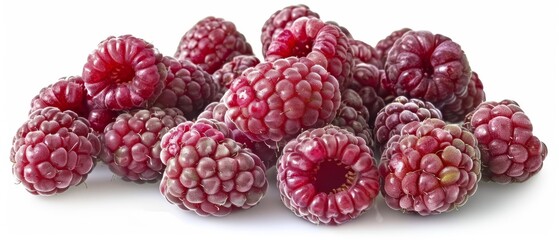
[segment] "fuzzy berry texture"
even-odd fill
[[[374,133],[375,145],[379,147],[382,152],[389,140],[395,135],[399,135],[401,130],[405,124],[416,121],[422,121],[429,118],[433,118],[442,119],[442,115],[439,109],[435,108],[430,102],[425,102],[418,99],[409,99],[403,96],[399,96],[392,103],[388,104],[379,112],[375,121],[373,133]]]
[[[369,115],[368,110],[363,104],[362,100],[358,93],[350,89],[346,89],[342,94],[341,101],[341,105],[332,123],[334,125],[344,129],[364,139],[368,147],[373,145],[372,131],[368,124]]]
[[[386,73],[386,86],[398,96],[405,96],[429,101],[438,107],[442,107],[447,104],[453,102],[457,98],[466,94],[467,88],[471,75],[470,67],[466,56],[459,45],[446,36],[425,31],[408,31],[400,38],[393,45],[389,52],[385,67]]]
[[[243,71],[249,68],[257,65],[260,61],[258,58],[252,55],[240,55],[235,57],[230,61],[222,66],[221,68],[214,72],[212,76],[214,80],[218,85],[218,93],[214,100],[219,101],[224,94],[229,88],[233,80],[241,75]]]
[[[403,29],[396,30],[389,35],[384,39],[380,40],[375,47],[379,55],[379,59],[380,59],[383,66],[386,62],[389,50],[390,50],[396,41],[406,33],[412,29],[408,28],[401,28]]]
[[[175,108],[161,109],[153,106],[152,108],[123,113],[117,117],[115,121],[106,127],[103,138],[105,147],[102,158],[105,163],[108,164],[112,172],[126,180],[142,182],[155,180],[161,177],[164,167],[160,159],[160,154],[161,150],[160,143],[161,139],[167,131],[181,123],[186,121],[181,111]]]
[[[303,17],[313,17],[320,18],[318,14],[310,10],[308,6],[301,4],[297,5],[291,5],[279,10],[272,14],[266,21],[262,27],[261,32],[262,53],[264,57],[273,39],[277,37],[281,31],[286,28],[291,26],[296,19]]]
[[[241,144],[244,147],[249,149],[261,159],[265,166],[266,170],[271,168],[275,166],[280,153],[277,151],[276,146],[269,146],[264,142],[252,141],[229,120],[225,118],[227,108],[224,102],[213,102],[207,106],[205,110],[198,116],[198,119],[212,119],[226,124],[226,126],[230,129],[231,133],[230,138]]]
[[[164,87],[160,96],[155,101],[153,106],[161,108],[179,108],[187,119],[193,119],[216,97],[218,89],[218,85],[212,78],[212,76],[189,60],[178,60],[172,57],[164,57],[162,61],[166,68],[167,72],[167,76],[164,81]]]
[[[524,182],[542,169],[543,162],[547,155],[547,146],[537,138],[533,133],[533,126],[530,120],[517,103],[511,100],[504,100],[500,102],[485,102],[479,105],[474,111],[467,115],[463,125],[472,131],[478,140],[480,149],[482,154],[482,167],[484,179],[500,183]]]
[[[386,203],[391,209],[407,212],[416,213],[423,216],[437,214],[453,210],[464,205],[469,197],[475,193],[480,177],[480,154],[476,140],[472,133],[457,125],[447,124],[439,119],[428,119],[421,122],[416,121],[407,124],[402,128],[400,135],[396,135],[391,139],[388,147],[383,154],[379,168],[382,181],[381,189]]]
[[[60,109],[61,111],[70,110],[75,112],[82,117],[86,117],[88,113],[88,108],[86,102],[86,97],[87,95],[83,79],[79,76],[72,76],[61,78],[55,83],[40,90],[40,93],[32,99],[30,113],[36,110],[51,106]]]
[[[160,185],[160,191],[167,200],[183,209],[193,211],[200,216],[224,216],[236,209],[246,209],[254,206],[261,200],[265,193],[268,185],[265,173],[265,168],[261,160],[254,154],[232,139],[227,137],[228,133],[219,129],[223,127],[216,127],[217,121],[204,119],[194,123],[188,122],[176,126],[182,130],[174,131],[169,138],[176,144],[162,145],[163,148],[180,146],[172,151],[178,154],[168,158],[164,175]]]
[[[88,121],[70,110],[62,111],[54,107],[47,107],[33,111],[29,116],[29,119],[19,128],[14,138],[9,161],[13,162],[12,171],[18,182],[22,184],[28,192],[38,195],[51,195],[66,191],[69,187],[78,185],[85,180],[95,164],[95,157],[99,150],[99,139],[91,132]]]
[[[244,35],[237,31],[235,24],[229,21],[219,18],[209,16],[201,20],[184,34],[180,41],[174,56],[180,60],[189,60],[211,74],[220,68],[234,57],[238,55],[253,55],[252,49],[251,45],[247,42]]]
[[[332,121],[340,105],[340,93],[338,82],[333,76],[320,65],[305,57],[290,57],[288,58],[259,64],[255,67],[247,69],[239,78],[235,79],[224,96],[224,101],[227,107],[226,117],[234,123],[238,129],[247,135],[252,141],[263,141],[286,142],[298,135],[301,131],[310,128],[324,126]]]
[[[375,48],[364,42],[359,40],[349,39],[349,45],[352,52],[354,58],[355,64],[362,63],[366,63],[371,64],[379,69],[383,69],[383,64],[381,61],[379,52]]]
[[[161,94],[163,80],[166,76],[166,71],[162,61],[162,56],[153,45],[139,38],[129,35],[124,35],[117,37],[112,36],[99,43],[98,48],[89,55],[86,63],[84,66],[82,76],[89,98],[91,98],[92,109],[129,110],[138,107],[145,107]]]
[[[312,17],[302,17],[295,20],[291,26],[283,30],[271,43],[266,53],[265,58],[266,61],[271,61],[292,56],[299,57],[306,57],[327,69],[339,82],[339,85],[344,89],[348,83],[353,63],[352,51],[349,46],[349,38],[336,26],[322,22],[320,19]]]
[[[457,97],[454,101],[444,106],[441,110],[443,117],[445,121],[450,122],[457,123],[463,121],[466,115],[472,111],[480,104],[486,100],[485,93],[483,89],[483,85],[476,72],[472,72],[471,78],[467,88],[467,91],[465,95]]]
[[[305,131],[286,145],[277,165],[278,170],[277,183],[282,201],[296,215],[315,224],[327,224],[334,225],[341,224],[358,217],[371,206],[379,191],[379,174],[371,152],[364,140],[336,126],[329,125],[325,127]]]

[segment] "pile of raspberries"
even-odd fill
[[[514,100],[488,101],[478,74],[471,69],[467,57],[460,45],[447,36],[404,28],[393,32],[374,46],[352,37],[348,29],[333,22],[323,20],[305,5],[292,5],[277,11],[266,20],[261,30],[262,58],[256,57],[251,46],[232,22],[216,17],[203,18],[184,34],[173,56],[163,55],[149,42],[132,35],[111,36],[100,42],[87,58],[81,75],[64,77],[44,88],[32,99],[28,119],[16,132],[11,150],[12,173],[28,192],[38,195],[59,194],[85,181],[96,164],[107,164],[112,172],[126,181],[159,184],[160,192],[168,202],[202,216],[222,216],[257,205],[265,195],[268,187],[267,170],[277,171],[277,185],[282,203],[297,216],[315,224],[338,225],[358,217],[371,207],[380,192],[387,205],[394,210],[427,216],[451,211],[463,206],[476,191],[480,179],[504,184],[524,182],[540,171],[547,152],[547,146],[534,135],[532,122]]]

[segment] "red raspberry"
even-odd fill
[[[347,36],[349,40],[352,40],[353,38],[352,34],[351,34],[347,28],[338,24],[337,22],[333,21],[327,21],[324,23],[329,24],[339,27],[342,32],[343,33]],[[319,18],[318,16],[317,18]]]
[[[84,85],[83,79],[79,76],[71,76],[67,77],[61,78],[55,83],[45,88],[41,89],[40,93],[32,99],[30,113],[36,110],[51,106],[59,109],[62,111],[71,110],[83,117],[87,116],[88,112],[88,108],[86,102],[86,96],[87,94]]]
[[[301,130],[324,126],[332,121],[340,105],[340,92],[338,83],[334,77],[321,66],[307,58],[290,57],[272,62],[259,63],[256,67],[245,70],[241,76],[234,80],[224,97],[227,108],[226,116],[244,133],[253,141],[265,141],[270,140],[276,142],[287,141],[299,134]]]
[[[419,121],[420,122],[428,118],[433,118],[442,119],[441,111],[434,106],[429,102],[425,102],[415,98],[409,99],[403,96],[395,98],[393,102],[388,104],[378,113],[373,131],[375,139],[375,146],[379,146],[382,151],[385,148],[388,141],[392,136],[400,134],[400,132],[406,123]]]
[[[176,154],[167,158],[167,166],[159,188],[161,192],[169,202],[187,210],[191,210],[202,216],[225,216],[235,209],[247,209],[257,204],[265,194],[268,185],[265,173],[265,168],[261,160],[249,150],[242,148],[240,144],[232,139],[227,137],[228,133],[224,133],[218,122],[214,120],[202,119],[195,123],[189,122],[179,124],[176,130],[169,132],[162,144],[163,152]],[[167,146],[164,142],[173,143]],[[167,147],[174,148],[166,150]]]
[[[467,92],[462,96],[458,96],[455,101],[445,105],[441,111],[445,120],[449,122],[458,122],[463,121],[465,116],[470,112],[474,110],[480,103],[485,101],[485,93],[483,89],[483,85],[476,72],[472,72],[471,78],[467,88]]]
[[[480,176],[480,169],[479,150],[477,146],[477,142],[472,133],[453,124],[446,125],[441,119],[427,119],[422,122],[416,121],[406,124],[399,134],[391,138],[387,148],[383,155],[379,166],[382,182],[381,190],[388,206],[393,209],[408,212],[414,212],[424,216],[450,211],[464,205],[469,197],[475,193]]]
[[[90,123],[90,127],[94,130],[99,133],[103,133],[106,126],[111,123],[115,121],[116,117],[120,114],[120,111],[115,111],[107,109],[94,109],[90,110],[87,118]]]
[[[471,72],[467,58],[460,46],[449,38],[439,34],[433,34],[427,31],[409,31],[400,38],[398,38],[389,52],[385,67],[386,73],[386,86],[394,91],[396,95],[401,95],[413,98],[417,98],[429,101],[438,107],[442,107],[446,104],[453,102],[457,96],[462,96],[464,95],[471,77]]]
[[[124,180],[137,181],[139,182],[155,180],[160,177],[163,171],[163,167],[160,157],[161,148],[160,143],[161,139],[168,130],[187,120],[182,115],[181,111],[175,108],[159,109],[161,108],[153,107],[149,109],[136,110],[120,114],[113,123],[109,124],[105,129],[104,136],[104,144],[105,148],[103,160],[116,175],[123,177]]]
[[[349,39],[349,45],[351,49],[354,58],[355,64],[362,63],[372,64],[374,66],[379,69],[383,69],[384,65],[381,61],[379,52],[375,48],[364,42],[357,40]]]
[[[372,146],[373,142],[372,135],[372,131],[367,123],[369,119],[369,115],[368,110],[363,104],[362,100],[358,93],[351,89],[347,89],[342,93],[341,100],[341,104],[336,116],[332,122],[332,124],[348,131],[364,139],[367,145],[368,146]]]
[[[189,119],[193,119],[216,97],[218,89],[217,84],[207,72],[188,60],[183,60],[179,61],[172,57],[164,57],[162,62],[167,67],[167,76],[164,82],[164,87],[161,95],[155,101],[153,106],[161,108],[170,108],[175,107],[182,111],[185,117]]]
[[[214,99],[219,100],[228,89],[230,85],[233,80],[241,75],[243,71],[250,67],[256,66],[260,61],[258,58],[252,55],[240,55],[235,57],[229,62],[223,65],[221,68],[214,72],[212,76],[215,82],[219,84],[218,96]]]
[[[384,65],[386,62],[389,50],[390,50],[396,41],[406,33],[412,29],[408,28],[403,28],[393,32],[384,39],[379,41],[377,44],[375,48],[379,54],[382,65]]]
[[[166,72],[162,61],[162,56],[153,45],[139,38],[129,35],[124,35],[118,37],[110,36],[99,44],[97,49],[88,56],[88,60],[84,66],[82,75],[87,91],[92,103],[91,109],[106,108],[113,110],[128,110],[137,107],[144,107],[157,98],[161,92],[163,84],[163,80],[166,76]]]
[[[467,115],[463,125],[473,132],[478,141],[481,152],[482,167],[484,179],[501,183],[521,182],[525,181],[537,173],[542,168],[544,159],[547,155],[547,149],[546,145],[533,135],[533,127],[530,120],[517,103],[511,100],[504,100],[498,103],[496,102],[486,102],[482,103],[472,112]]]
[[[259,142],[250,140],[242,131],[238,130],[232,122],[225,118],[227,108],[224,102],[213,102],[207,106],[205,110],[198,116],[198,119],[212,119],[226,124],[227,127],[231,130],[230,137],[237,142],[243,145],[243,147],[250,149],[254,153],[259,157],[264,164],[266,168],[264,169],[269,169],[275,166],[279,155],[276,150],[270,147],[264,142]]]
[[[352,69],[352,76],[350,79],[349,88],[353,89],[359,92],[363,89],[369,87],[373,88],[375,92],[375,97],[378,96],[382,101],[382,106],[384,106],[384,103],[389,103],[393,101],[395,97],[389,89],[382,84],[385,82],[386,74],[383,68],[379,68],[373,64],[360,62],[354,65]],[[373,121],[374,117],[380,108],[376,108],[376,112],[371,112],[372,116]],[[370,106],[369,103],[365,105]]]
[[[176,52],[175,57],[179,60],[184,60],[188,59],[199,66],[210,74],[212,74],[224,64],[229,61],[234,57],[238,55],[253,55],[252,49],[251,45],[247,42],[244,35],[237,31],[235,24],[220,18],[210,16],[201,20],[183,35]]]
[[[373,127],[378,114],[385,106],[385,102],[382,98],[378,96],[375,89],[369,86],[363,86],[358,92],[358,93],[362,100],[363,104],[368,110],[369,114],[369,118],[367,122],[370,127]]]
[[[266,53],[265,60],[271,61],[292,56],[299,57],[307,57],[328,70],[328,72],[338,80],[341,88],[345,88],[348,83],[353,63],[352,51],[350,49],[347,36],[337,27],[331,24],[327,24],[316,18],[300,17],[289,27],[284,29],[272,42]]]
[[[378,194],[379,188],[379,173],[375,165],[371,151],[362,138],[355,136],[347,131],[335,126],[330,125],[325,127],[305,131],[286,145],[277,165],[278,171],[277,182],[282,202],[298,216],[316,224],[341,224],[359,216],[372,205],[375,198]]]
[[[44,195],[51,195],[65,191],[71,186],[76,186],[85,180],[95,164],[94,158],[99,153],[99,139],[91,132],[88,121],[70,110],[62,111],[54,107],[47,107],[33,111],[29,116],[29,119],[19,128],[14,138],[9,161],[13,162],[12,172],[18,181],[22,183],[26,190],[33,194]]]
[[[264,24],[261,31],[262,54],[266,57],[266,51],[267,51],[272,40],[276,38],[283,29],[290,27],[295,20],[301,17],[313,17],[320,18],[318,14],[312,11],[305,5],[300,4],[298,5],[294,5],[288,6],[282,9],[277,11],[268,18]]]

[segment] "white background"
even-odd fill
[[[196,235],[234,239],[261,239],[271,237],[340,238],[359,236],[363,239],[411,239],[460,238],[477,239],[489,235],[499,236],[503,239],[536,236],[547,238],[557,237],[559,165],[557,161],[557,102],[559,42],[558,10],[550,4],[538,1],[483,3],[436,1],[382,1],[367,4],[363,1],[264,1],[254,2],[232,1],[144,1],[122,2],[97,0],[84,2],[80,1],[13,1],[0,3],[0,101],[2,114],[0,120],[0,213],[0,239],[8,239],[1,235],[35,234],[51,238],[110,235],[136,236],[130,239],[160,237],[164,235],[175,235],[174,239],[190,239]],[[379,196],[376,206],[357,219],[338,227],[316,226],[298,218],[281,204],[275,182],[274,170],[268,172],[270,186],[267,194],[260,204],[250,210],[236,212],[224,218],[201,217],[168,204],[159,192],[157,184],[140,184],[125,182],[114,176],[100,163],[84,184],[52,197],[33,196],[25,191],[23,186],[14,184],[9,156],[12,138],[19,126],[25,121],[31,98],[43,88],[63,76],[80,75],[87,56],[100,41],[111,35],[132,34],[153,43],[163,54],[173,55],[180,37],[201,18],[212,15],[232,21],[252,45],[256,55],[261,58],[260,30],[265,20],[276,10],[295,3],[305,3],[324,20],[333,20],[348,28],[355,38],[373,45],[392,31],[404,27],[420,30],[428,30],[448,36],[460,44],[467,55],[472,68],[479,73],[489,100],[515,99],[529,116],[534,126],[534,133],[547,143],[549,154],[540,173],[525,183],[506,186],[481,182],[478,191],[460,211],[429,217],[403,214],[389,209]]]

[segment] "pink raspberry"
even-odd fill
[[[68,77],[60,78],[57,82],[42,89],[39,94],[32,99],[30,113],[36,110],[51,106],[59,109],[62,111],[71,110],[83,117],[87,116],[88,112],[88,107],[86,103],[86,97],[87,95],[83,80],[80,76],[70,76]]]
[[[303,130],[314,127],[324,126],[332,121],[340,105],[340,92],[337,80],[320,65],[304,57],[299,58],[291,57],[271,62],[261,63],[254,67],[245,70],[241,76],[233,81],[228,92],[224,95],[224,101],[227,107],[226,117],[234,123],[238,129],[247,135],[252,141],[265,141],[270,140],[276,142],[287,141],[296,136]]]
[[[472,72],[471,80],[468,85],[466,93],[462,96],[458,96],[454,101],[444,106],[441,110],[444,120],[450,122],[458,122],[463,121],[465,116],[472,111],[481,103],[485,101],[485,93],[483,89],[483,85],[476,72]]]
[[[221,68],[214,72],[212,76],[215,82],[217,82],[219,86],[217,87],[219,88],[218,93],[215,99],[218,101],[225,93],[229,88],[233,80],[241,75],[243,71],[250,67],[256,66],[260,61],[257,57],[250,55],[240,55],[235,57],[230,61],[222,66]]]

